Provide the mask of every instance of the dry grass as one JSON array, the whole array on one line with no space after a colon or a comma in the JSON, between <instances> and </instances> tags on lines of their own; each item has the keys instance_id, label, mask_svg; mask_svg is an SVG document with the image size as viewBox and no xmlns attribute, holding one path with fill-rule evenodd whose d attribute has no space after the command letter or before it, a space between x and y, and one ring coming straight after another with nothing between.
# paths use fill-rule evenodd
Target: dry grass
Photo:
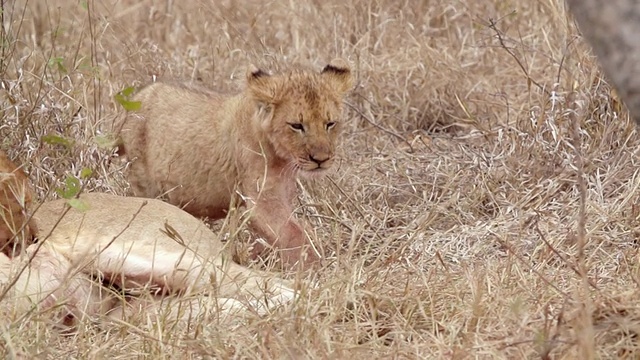
<instances>
[{"instance_id":1,"label":"dry grass","mask_svg":"<svg viewBox=\"0 0 640 360\"><path fill-rule=\"evenodd\" d=\"M337 55L349 58L357 73L358 85L348 101L348 124L339 168L329 179L302 183L300 214L316 225L314 235L331 255L327 266L313 276L319 286L302 294L299 301L266 317L225 325L203 321L184 328L138 323L87 324L72 335L61 335L36 316L1 330L0 351L4 356L51 358L333 358L597 358L639 357L640 309L637 304L640 171L636 168L640 137L600 72L560 0L532 1L287 1L55 1L4 1L2 44L0 57L1 101L0 147L22 164L36 185L39 199L53 198L68 176L79 176L83 168L93 169L93 177L82 181L86 190L128 194L124 164L107 147L113 118L123 111L112 97L124 87L149 81L152 76L183 79L225 89L238 89L248 62L272 69L296 61L320 65Z\"/></svg>"}]
</instances>

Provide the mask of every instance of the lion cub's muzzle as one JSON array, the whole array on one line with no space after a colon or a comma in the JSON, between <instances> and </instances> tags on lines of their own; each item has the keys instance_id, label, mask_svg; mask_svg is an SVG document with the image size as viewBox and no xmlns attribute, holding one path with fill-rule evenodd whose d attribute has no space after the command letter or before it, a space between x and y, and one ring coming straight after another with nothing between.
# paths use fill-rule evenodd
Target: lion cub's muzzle
<instances>
[{"instance_id":1,"label":"lion cub's muzzle","mask_svg":"<svg viewBox=\"0 0 640 360\"><path fill-rule=\"evenodd\" d=\"M333 157L330 153L317 152L319 153L308 154L306 159L300 159L299 163L302 170L306 172L314 174L318 174L323 173L331 167L333 163Z\"/></svg>"}]
</instances>

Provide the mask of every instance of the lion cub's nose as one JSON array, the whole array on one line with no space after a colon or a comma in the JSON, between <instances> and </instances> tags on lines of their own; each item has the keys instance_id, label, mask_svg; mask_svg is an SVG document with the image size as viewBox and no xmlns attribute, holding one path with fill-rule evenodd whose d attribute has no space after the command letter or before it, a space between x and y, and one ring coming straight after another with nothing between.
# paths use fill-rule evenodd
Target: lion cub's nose
<instances>
[{"instance_id":1,"label":"lion cub's nose","mask_svg":"<svg viewBox=\"0 0 640 360\"><path fill-rule=\"evenodd\" d=\"M317 164L319 168L324 162L325 162L330 159L330 156L327 154L323 154L311 155L310 153L309 158L309 159Z\"/></svg>"}]
</instances>

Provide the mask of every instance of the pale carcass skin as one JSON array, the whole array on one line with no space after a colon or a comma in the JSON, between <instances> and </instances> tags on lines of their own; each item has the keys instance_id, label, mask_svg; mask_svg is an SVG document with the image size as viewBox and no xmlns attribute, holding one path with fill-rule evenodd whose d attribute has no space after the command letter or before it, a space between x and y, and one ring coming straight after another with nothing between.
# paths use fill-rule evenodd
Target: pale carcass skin
<instances>
[{"instance_id":1,"label":"pale carcass skin","mask_svg":"<svg viewBox=\"0 0 640 360\"><path fill-rule=\"evenodd\" d=\"M294 298L295 293L290 283L275 274L253 270L232 262L219 239L204 223L176 207L158 200L137 198L95 193L82 195L80 199L81 207L88 207L85 211L69 208L64 199L43 203L35 215L39 230L39 242L28 248L24 257L10 260L5 257L0 260L0 283L6 283L16 276L16 269L26 261L25 257L33 256L33 261L8 294L10 299L23 298L22 304L36 304L41 309L50 307L66 298L67 312L75 319L108 313L120 315L131 311L130 305L114 299L115 294L96 284L98 279L134 295L150 290L159 299L166 296L183 296L193 302L193 296L214 297L222 310L244 308L264 312L272 306L289 302ZM149 304L137 305L141 309L149 309Z\"/></svg>"}]
</instances>

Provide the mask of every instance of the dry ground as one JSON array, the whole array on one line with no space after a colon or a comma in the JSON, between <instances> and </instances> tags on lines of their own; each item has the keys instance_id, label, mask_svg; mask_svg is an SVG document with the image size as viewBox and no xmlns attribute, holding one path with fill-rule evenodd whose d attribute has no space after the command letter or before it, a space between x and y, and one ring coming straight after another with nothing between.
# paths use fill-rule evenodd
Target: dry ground
<instances>
[{"instance_id":1,"label":"dry ground","mask_svg":"<svg viewBox=\"0 0 640 360\"><path fill-rule=\"evenodd\" d=\"M271 69L296 61L321 66L336 55L350 59L357 75L357 86L348 100L346 132L339 167L328 179L301 183L300 215L316 225L313 237L322 242L330 256L325 268L313 275L318 287L305 292L298 303L267 316L228 326L198 322L187 328L141 323L85 324L76 334L62 335L37 316L1 330L0 351L4 357L39 358L319 358L323 359L420 358L536 358L639 357L640 309L638 302L638 242L640 210L638 156L640 137L581 39L561 0L341 1L140 1L4 0L0 62L1 148L22 164L37 187L39 200L53 198L69 176L79 177L85 167L94 173L82 182L86 190L128 194L125 165L109 147L112 119L123 111L113 96L124 88L149 81L151 77L176 78L230 90L241 88L246 65L253 63Z\"/></svg>"}]
</instances>

